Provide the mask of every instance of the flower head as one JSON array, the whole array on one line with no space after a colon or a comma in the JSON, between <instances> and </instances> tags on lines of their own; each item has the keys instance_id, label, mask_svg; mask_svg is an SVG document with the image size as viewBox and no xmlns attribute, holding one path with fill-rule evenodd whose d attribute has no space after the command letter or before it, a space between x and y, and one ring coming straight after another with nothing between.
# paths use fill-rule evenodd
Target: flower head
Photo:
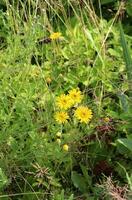
<instances>
[{"instance_id":1,"label":"flower head","mask_svg":"<svg viewBox=\"0 0 132 200\"><path fill-rule=\"evenodd\" d=\"M72 99L73 103L80 103L83 97L83 95L82 95L80 90L79 89L78 87L77 89L73 89L69 91L69 97Z\"/></svg>"},{"instance_id":2,"label":"flower head","mask_svg":"<svg viewBox=\"0 0 132 200\"><path fill-rule=\"evenodd\" d=\"M88 123L91 119L92 117L92 113L91 109L87 108L89 107L83 106L78 107L75 111L75 116L79 121L80 119L80 122Z\"/></svg>"},{"instance_id":3,"label":"flower head","mask_svg":"<svg viewBox=\"0 0 132 200\"><path fill-rule=\"evenodd\" d=\"M50 39L53 40L59 39L61 37L61 33L59 32L54 32L56 33L52 33L50 36Z\"/></svg>"},{"instance_id":4,"label":"flower head","mask_svg":"<svg viewBox=\"0 0 132 200\"><path fill-rule=\"evenodd\" d=\"M68 121L66 120L70 118L69 117L67 113L68 112L65 112L61 111L63 112L58 112L55 114L55 118L57 122L61 124L62 123L64 123Z\"/></svg>"},{"instance_id":5,"label":"flower head","mask_svg":"<svg viewBox=\"0 0 132 200\"><path fill-rule=\"evenodd\" d=\"M56 103L59 108L62 109L66 110L71 107L73 103L72 100L68 95L62 94L61 96L57 97L57 99Z\"/></svg>"},{"instance_id":6,"label":"flower head","mask_svg":"<svg viewBox=\"0 0 132 200\"><path fill-rule=\"evenodd\" d=\"M63 145L63 150L66 151L70 150L69 149L69 146L66 144Z\"/></svg>"}]
</instances>

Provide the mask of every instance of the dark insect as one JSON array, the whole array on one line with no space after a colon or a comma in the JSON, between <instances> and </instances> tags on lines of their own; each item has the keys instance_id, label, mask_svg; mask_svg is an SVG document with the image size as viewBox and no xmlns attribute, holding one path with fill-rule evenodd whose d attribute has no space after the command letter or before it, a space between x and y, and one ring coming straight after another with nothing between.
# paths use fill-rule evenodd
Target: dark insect
<instances>
[{"instance_id":1,"label":"dark insect","mask_svg":"<svg viewBox=\"0 0 132 200\"><path fill-rule=\"evenodd\" d=\"M51 43L51 38L41 38L43 39L39 39L37 42L39 45Z\"/></svg>"}]
</instances>

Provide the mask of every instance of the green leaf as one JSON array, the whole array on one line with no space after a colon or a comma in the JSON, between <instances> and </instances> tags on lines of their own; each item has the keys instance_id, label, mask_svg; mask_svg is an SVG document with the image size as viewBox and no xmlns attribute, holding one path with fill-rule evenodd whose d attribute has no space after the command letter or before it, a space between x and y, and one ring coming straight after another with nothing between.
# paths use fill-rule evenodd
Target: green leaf
<instances>
[{"instance_id":1,"label":"green leaf","mask_svg":"<svg viewBox=\"0 0 132 200\"><path fill-rule=\"evenodd\" d=\"M123 139L118 139L117 142L121 144L131 151L132 153L132 139L130 137L129 139L125 138Z\"/></svg>"},{"instance_id":2,"label":"green leaf","mask_svg":"<svg viewBox=\"0 0 132 200\"><path fill-rule=\"evenodd\" d=\"M128 0L126 6L126 10L128 14L128 15L132 16L132 0Z\"/></svg>"},{"instance_id":3,"label":"green leaf","mask_svg":"<svg viewBox=\"0 0 132 200\"><path fill-rule=\"evenodd\" d=\"M80 164L81 169L85 179L86 183L91 187L92 181L91 177L88 175L88 171L86 167L86 166Z\"/></svg>"},{"instance_id":4,"label":"green leaf","mask_svg":"<svg viewBox=\"0 0 132 200\"><path fill-rule=\"evenodd\" d=\"M0 189L4 187L6 184L7 186L8 180L6 176L0 167Z\"/></svg>"},{"instance_id":5,"label":"green leaf","mask_svg":"<svg viewBox=\"0 0 132 200\"><path fill-rule=\"evenodd\" d=\"M129 107L128 100L127 96L125 94L121 93L119 94L118 95L118 96L120 100L122 108L124 111L124 112L128 112Z\"/></svg>"},{"instance_id":6,"label":"green leaf","mask_svg":"<svg viewBox=\"0 0 132 200\"><path fill-rule=\"evenodd\" d=\"M73 170L71 177L73 183L75 187L79 189L82 193L86 193L87 191L87 186L85 180L85 178L81 175L74 171Z\"/></svg>"},{"instance_id":7,"label":"green leaf","mask_svg":"<svg viewBox=\"0 0 132 200\"><path fill-rule=\"evenodd\" d=\"M126 41L124 33L121 22L119 24L120 31L120 35L121 43L123 50L124 59L126 66L127 72L128 80L132 80L132 61L129 49Z\"/></svg>"},{"instance_id":8,"label":"green leaf","mask_svg":"<svg viewBox=\"0 0 132 200\"><path fill-rule=\"evenodd\" d=\"M69 198L68 200L73 200L74 198L73 193Z\"/></svg>"},{"instance_id":9,"label":"green leaf","mask_svg":"<svg viewBox=\"0 0 132 200\"><path fill-rule=\"evenodd\" d=\"M125 167L118 162L116 163L120 166L119 167L123 169L126 175L127 180L131 191L132 191L132 173L130 176L128 173Z\"/></svg>"},{"instance_id":10,"label":"green leaf","mask_svg":"<svg viewBox=\"0 0 132 200\"><path fill-rule=\"evenodd\" d=\"M115 0L101 0L101 5L106 5L104 4L113 3L111 2L115 3Z\"/></svg>"}]
</instances>

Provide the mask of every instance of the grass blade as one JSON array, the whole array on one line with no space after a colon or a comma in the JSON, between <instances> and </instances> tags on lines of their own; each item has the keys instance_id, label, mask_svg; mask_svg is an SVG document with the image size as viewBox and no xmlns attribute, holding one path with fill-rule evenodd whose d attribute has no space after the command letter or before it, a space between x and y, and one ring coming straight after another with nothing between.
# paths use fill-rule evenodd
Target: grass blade
<instances>
[{"instance_id":1,"label":"grass blade","mask_svg":"<svg viewBox=\"0 0 132 200\"><path fill-rule=\"evenodd\" d=\"M131 58L129 49L125 38L124 32L120 21L119 23L120 31L120 35L121 43L123 50L124 59L126 66L128 79L129 81L132 80L132 59Z\"/></svg>"}]
</instances>

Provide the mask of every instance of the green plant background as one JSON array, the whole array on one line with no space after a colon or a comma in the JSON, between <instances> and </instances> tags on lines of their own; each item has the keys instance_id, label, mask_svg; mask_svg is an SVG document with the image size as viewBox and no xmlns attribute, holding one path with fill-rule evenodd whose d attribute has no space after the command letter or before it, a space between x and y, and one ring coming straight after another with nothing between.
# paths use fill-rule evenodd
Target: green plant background
<instances>
[{"instance_id":1,"label":"green plant background","mask_svg":"<svg viewBox=\"0 0 132 200\"><path fill-rule=\"evenodd\" d=\"M60 200L98 199L102 198L107 199L112 199L104 185L105 180L109 177L120 187L127 186L128 190L126 198L131 199L132 181L131 161L132 151L132 129L131 125L132 121L132 62L131 58L132 48L131 26L132 20L132 1L116 1L112 0L92 1L73 1L75 0L65 1L60 0L52 1L43 1L31 0L23 1L19 0L15 1L2 0L0 3L0 198L18 200L18 199L27 200L43 199ZM84 95L83 104L91 108L93 112L93 118L88 125L80 124L75 121L62 125L57 124L54 118L54 114L56 111L56 97L64 93L66 94L69 90L78 87ZM61 32L63 36L59 39L48 43L44 42L53 32ZM57 138L56 133L62 131L61 145L56 142ZM69 145L69 151L65 152L62 147L65 143ZM103 121L107 117L109 121ZM47 78L52 80L48 83Z\"/></svg>"}]
</instances>

